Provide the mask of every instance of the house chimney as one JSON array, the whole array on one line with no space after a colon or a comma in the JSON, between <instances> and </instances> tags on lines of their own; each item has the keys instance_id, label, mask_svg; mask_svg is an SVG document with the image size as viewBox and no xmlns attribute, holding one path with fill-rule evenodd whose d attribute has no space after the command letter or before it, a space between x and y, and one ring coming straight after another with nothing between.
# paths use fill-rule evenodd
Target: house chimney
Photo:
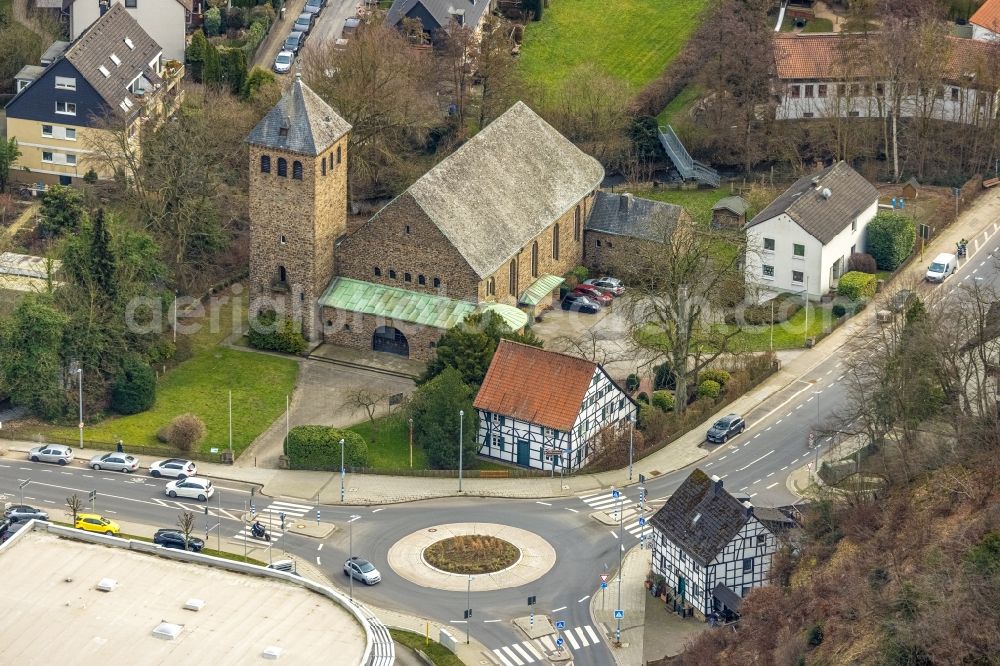
<instances>
[{"instance_id":1,"label":"house chimney","mask_svg":"<svg viewBox=\"0 0 1000 666\"><path fill-rule=\"evenodd\" d=\"M832 191L828 188L823 188L821 192L821 194L823 198L829 200L832 195Z\"/></svg>"},{"instance_id":2,"label":"house chimney","mask_svg":"<svg viewBox=\"0 0 1000 666\"><path fill-rule=\"evenodd\" d=\"M754 516L754 508L751 502L748 500L742 503L744 508L745 516L748 518Z\"/></svg>"},{"instance_id":3,"label":"house chimney","mask_svg":"<svg viewBox=\"0 0 1000 666\"><path fill-rule=\"evenodd\" d=\"M632 194L628 193L624 193L620 198L620 203L619 210L620 214L627 215Z\"/></svg>"},{"instance_id":4,"label":"house chimney","mask_svg":"<svg viewBox=\"0 0 1000 666\"><path fill-rule=\"evenodd\" d=\"M712 491L713 495L718 496L722 495L723 489L723 482L718 476L714 475L710 477L712 484Z\"/></svg>"},{"instance_id":5,"label":"house chimney","mask_svg":"<svg viewBox=\"0 0 1000 666\"><path fill-rule=\"evenodd\" d=\"M820 181L820 177L817 175L811 179L811 184L813 189L817 189L819 186Z\"/></svg>"}]
</instances>

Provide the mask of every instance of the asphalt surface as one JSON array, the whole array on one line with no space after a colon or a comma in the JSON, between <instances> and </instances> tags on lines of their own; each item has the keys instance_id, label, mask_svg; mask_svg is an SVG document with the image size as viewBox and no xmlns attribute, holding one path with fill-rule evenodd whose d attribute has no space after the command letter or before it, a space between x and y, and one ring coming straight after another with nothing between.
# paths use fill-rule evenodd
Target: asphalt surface
<instances>
[{"instance_id":1,"label":"asphalt surface","mask_svg":"<svg viewBox=\"0 0 1000 666\"><path fill-rule=\"evenodd\" d=\"M567 627L593 627L589 612L590 595L599 594L599 575L616 571L620 551L635 546L643 533L634 510L627 521L615 508L634 508L639 498L636 485L622 489L616 501L610 491L588 496L541 501L456 498L374 507L313 506L299 502L300 518L314 520L318 508L324 522L332 521L340 528L324 541L286 532L274 547L315 563L343 590L349 588L341 570L353 539L353 553L371 560L382 573L383 583L369 588L356 583L353 591L361 601L424 616L464 629L465 594L422 588L398 576L385 561L389 547L404 535L447 522L496 522L531 530L547 539L557 551L556 567L538 580L522 587L472 595L473 617L468 627L473 637L491 649L525 640L511 620L528 614L527 596L537 596L536 613L567 622ZM790 505L799 499L785 486L789 473L812 463L830 440L822 434L816 438L818 449L810 447L809 432L826 432L846 401L844 346L746 416L748 431L722 445L710 445L710 454L696 466L722 478L727 489L759 506ZM243 528L242 516L250 504L250 486L219 480L216 495L207 503L165 497L165 482L144 475L93 471L79 463L63 467L8 457L0 459L0 501L25 503L47 509L55 520L63 517L65 498L74 493L85 499L91 490L97 490L96 510L114 519L172 528L181 510L196 511L198 536L208 527L220 525L222 542L229 541ZM919 284L915 290L930 302L977 283L1000 288L1000 277L994 257L1000 257L998 225L993 225L983 234L970 240L970 253L956 274L940 285ZM646 479L649 517L692 470L688 468ZM612 664L610 650L602 643L574 650L574 662L580 666ZM622 518L621 526L603 524L590 516L598 509ZM271 498L256 497L257 508L266 524ZM215 547L220 534L213 529L207 546ZM23 490L18 490L19 480L32 479ZM607 590L608 603L613 603L614 590ZM347 527L352 515L361 516Z\"/></svg>"}]
</instances>

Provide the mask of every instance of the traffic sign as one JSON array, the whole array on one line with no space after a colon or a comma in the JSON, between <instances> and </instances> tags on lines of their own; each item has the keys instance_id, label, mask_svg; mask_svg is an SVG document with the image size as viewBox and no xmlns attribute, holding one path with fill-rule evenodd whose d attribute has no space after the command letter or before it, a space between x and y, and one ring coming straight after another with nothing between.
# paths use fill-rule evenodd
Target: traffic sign
<instances>
[{"instance_id":1,"label":"traffic sign","mask_svg":"<svg viewBox=\"0 0 1000 666\"><path fill-rule=\"evenodd\" d=\"M602 590L603 589L607 589L608 587L608 583L606 582L602 582L600 586Z\"/></svg>"},{"instance_id":2,"label":"traffic sign","mask_svg":"<svg viewBox=\"0 0 1000 666\"><path fill-rule=\"evenodd\" d=\"M561 630L565 628L565 621L556 621L555 626L556 630Z\"/></svg>"},{"instance_id":3,"label":"traffic sign","mask_svg":"<svg viewBox=\"0 0 1000 666\"><path fill-rule=\"evenodd\" d=\"M614 612L614 619L623 619L624 617L624 611L621 609L615 609Z\"/></svg>"},{"instance_id":4,"label":"traffic sign","mask_svg":"<svg viewBox=\"0 0 1000 666\"><path fill-rule=\"evenodd\" d=\"M613 499L617 499L620 497L620 493L617 489L613 489L612 492L612 497Z\"/></svg>"},{"instance_id":5,"label":"traffic sign","mask_svg":"<svg viewBox=\"0 0 1000 666\"><path fill-rule=\"evenodd\" d=\"M320 509L317 509L316 512L316 518L317 526L320 522L321 513Z\"/></svg>"},{"instance_id":6,"label":"traffic sign","mask_svg":"<svg viewBox=\"0 0 1000 666\"><path fill-rule=\"evenodd\" d=\"M609 576L607 575L609 574L602 574L601 573L600 578L602 582L607 582Z\"/></svg>"},{"instance_id":7,"label":"traffic sign","mask_svg":"<svg viewBox=\"0 0 1000 666\"><path fill-rule=\"evenodd\" d=\"M646 478L641 472L638 476L640 485L644 485L645 484Z\"/></svg>"},{"instance_id":8,"label":"traffic sign","mask_svg":"<svg viewBox=\"0 0 1000 666\"><path fill-rule=\"evenodd\" d=\"M96 490L91 490L89 493L89 500L90 502L94 502L96 500L97 492Z\"/></svg>"},{"instance_id":9,"label":"traffic sign","mask_svg":"<svg viewBox=\"0 0 1000 666\"><path fill-rule=\"evenodd\" d=\"M254 502L251 499L250 506L250 510L251 516L255 516L257 512L256 511Z\"/></svg>"},{"instance_id":10,"label":"traffic sign","mask_svg":"<svg viewBox=\"0 0 1000 666\"><path fill-rule=\"evenodd\" d=\"M531 606L536 604L536 596L529 596L527 599L527 605Z\"/></svg>"},{"instance_id":11,"label":"traffic sign","mask_svg":"<svg viewBox=\"0 0 1000 666\"><path fill-rule=\"evenodd\" d=\"M646 520L644 517L640 517L638 522L640 526L644 526L646 522Z\"/></svg>"},{"instance_id":12,"label":"traffic sign","mask_svg":"<svg viewBox=\"0 0 1000 666\"><path fill-rule=\"evenodd\" d=\"M562 647L564 643L564 639L560 637L558 638L557 638L555 642L557 647L560 648Z\"/></svg>"}]
</instances>

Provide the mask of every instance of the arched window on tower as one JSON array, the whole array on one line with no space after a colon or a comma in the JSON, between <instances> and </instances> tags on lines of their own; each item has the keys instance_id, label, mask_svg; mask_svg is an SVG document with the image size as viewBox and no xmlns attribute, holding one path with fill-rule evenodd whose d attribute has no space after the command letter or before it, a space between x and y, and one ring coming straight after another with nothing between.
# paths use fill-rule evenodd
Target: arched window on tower
<instances>
[{"instance_id":1,"label":"arched window on tower","mask_svg":"<svg viewBox=\"0 0 1000 666\"><path fill-rule=\"evenodd\" d=\"M293 179L302 180L303 178L303 164L297 160L293 162L293 166L292 175Z\"/></svg>"},{"instance_id":2,"label":"arched window on tower","mask_svg":"<svg viewBox=\"0 0 1000 666\"><path fill-rule=\"evenodd\" d=\"M327 173L327 158L324 156L321 160L321 173L324 177Z\"/></svg>"},{"instance_id":3,"label":"arched window on tower","mask_svg":"<svg viewBox=\"0 0 1000 666\"><path fill-rule=\"evenodd\" d=\"M486 292L487 296L495 296L495 280L492 276L487 281L486 288Z\"/></svg>"},{"instance_id":4,"label":"arched window on tower","mask_svg":"<svg viewBox=\"0 0 1000 666\"><path fill-rule=\"evenodd\" d=\"M340 165L342 158L342 150L341 146L337 146L336 153L336 164Z\"/></svg>"},{"instance_id":5,"label":"arched window on tower","mask_svg":"<svg viewBox=\"0 0 1000 666\"><path fill-rule=\"evenodd\" d=\"M287 177L287 162L285 158L279 157L277 161L277 175L281 177Z\"/></svg>"},{"instance_id":6,"label":"arched window on tower","mask_svg":"<svg viewBox=\"0 0 1000 666\"><path fill-rule=\"evenodd\" d=\"M277 268L277 277L279 283L287 283L287 275L286 270L284 266L279 265Z\"/></svg>"},{"instance_id":7,"label":"arched window on tower","mask_svg":"<svg viewBox=\"0 0 1000 666\"><path fill-rule=\"evenodd\" d=\"M271 173L271 161L270 156L266 155L262 155L260 158L260 171L263 173Z\"/></svg>"},{"instance_id":8,"label":"arched window on tower","mask_svg":"<svg viewBox=\"0 0 1000 666\"><path fill-rule=\"evenodd\" d=\"M532 245L531 254L531 271L532 277L537 278L538 276L538 244L536 240Z\"/></svg>"}]
</instances>

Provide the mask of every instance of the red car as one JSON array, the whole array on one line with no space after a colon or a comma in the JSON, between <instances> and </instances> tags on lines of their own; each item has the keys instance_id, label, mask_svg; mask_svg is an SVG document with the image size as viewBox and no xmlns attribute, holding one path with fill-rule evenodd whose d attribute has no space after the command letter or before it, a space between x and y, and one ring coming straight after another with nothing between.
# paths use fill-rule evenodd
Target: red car
<instances>
[{"instance_id":1,"label":"red car","mask_svg":"<svg viewBox=\"0 0 1000 666\"><path fill-rule=\"evenodd\" d=\"M613 296L606 292L594 286L587 284L580 284L572 291L575 293L582 294L593 300L598 302L603 307L608 306L613 300Z\"/></svg>"}]
</instances>

